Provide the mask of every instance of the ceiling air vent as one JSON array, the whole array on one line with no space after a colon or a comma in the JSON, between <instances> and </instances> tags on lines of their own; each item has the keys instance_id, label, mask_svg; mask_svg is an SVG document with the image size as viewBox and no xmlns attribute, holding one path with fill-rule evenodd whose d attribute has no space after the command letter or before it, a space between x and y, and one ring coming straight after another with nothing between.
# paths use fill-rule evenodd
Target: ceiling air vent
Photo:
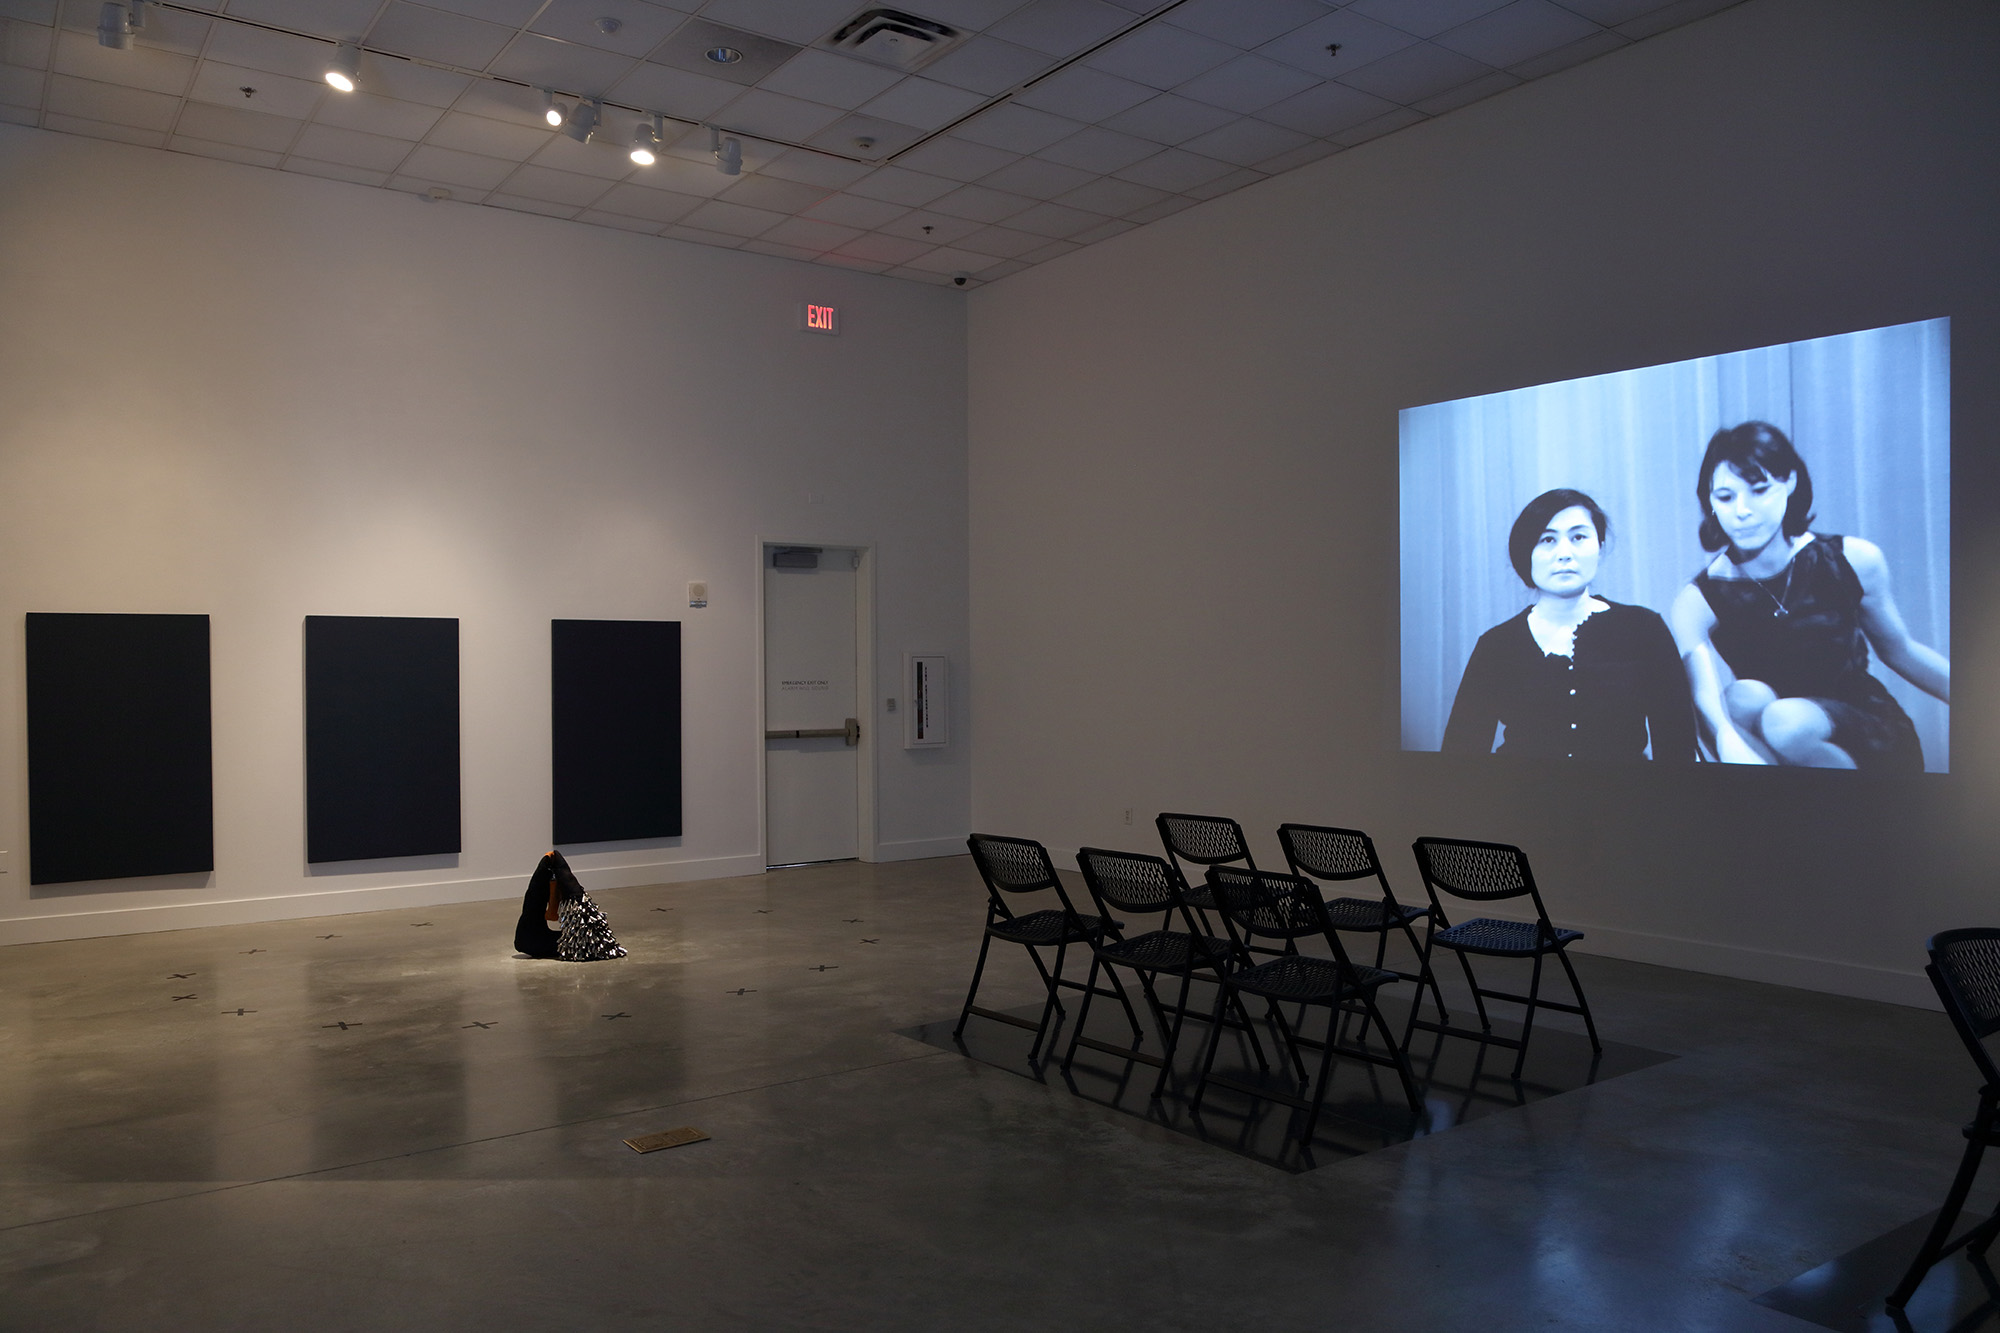
<instances>
[{"instance_id":1,"label":"ceiling air vent","mask_svg":"<svg viewBox=\"0 0 2000 1333\"><path fill-rule=\"evenodd\" d=\"M890 8L876 8L865 11L835 33L828 44L833 48L861 58L906 71L913 71L959 43L965 34L945 24Z\"/></svg>"}]
</instances>

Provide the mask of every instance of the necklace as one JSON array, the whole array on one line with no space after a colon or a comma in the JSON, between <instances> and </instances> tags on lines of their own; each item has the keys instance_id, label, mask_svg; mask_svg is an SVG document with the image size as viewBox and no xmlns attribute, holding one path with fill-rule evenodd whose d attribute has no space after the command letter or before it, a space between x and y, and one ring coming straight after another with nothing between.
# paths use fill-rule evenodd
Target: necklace
<instances>
[{"instance_id":1,"label":"necklace","mask_svg":"<svg viewBox=\"0 0 2000 1333\"><path fill-rule=\"evenodd\" d=\"M1789 595L1793 573L1796 561L1787 564L1783 596L1773 594L1764 581L1751 576L1747 576L1773 600L1776 609L1772 612L1773 619L1790 615L1785 603Z\"/></svg>"}]
</instances>

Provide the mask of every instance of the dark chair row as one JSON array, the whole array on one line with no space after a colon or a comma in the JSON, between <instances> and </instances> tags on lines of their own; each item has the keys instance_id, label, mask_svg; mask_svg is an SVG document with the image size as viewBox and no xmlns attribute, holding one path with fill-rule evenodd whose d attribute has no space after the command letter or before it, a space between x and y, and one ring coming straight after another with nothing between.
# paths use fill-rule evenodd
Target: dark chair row
<instances>
[{"instance_id":1,"label":"dark chair row","mask_svg":"<svg viewBox=\"0 0 2000 1333\"><path fill-rule=\"evenodd\" d=\"M1217 986L1209 1026L1194 1103L1197 1110L1211 1082L1293 1105L1307 1112L1302 1136L1309 1141L1336 1052L1394 1068L1413 1110L1421 1106L1405 1054L1415 1028L1516 1048L1515 1079L1521 1074L1537 1009L1552 1008L1582 1015L1594 1049L1602 1048L1575 972L1564 950L1582 935L1551 924L1523 854L1508 846L1428 837L1414 844L1430 905L1409 907L1397 901L1369 836L1356 830L1286 823L1278 832L1291 874L1259 870L1235 820L1167 813L1156 820L1167 856L1084 848L1076 860L1097 912L1077 911L1043 846L1029 840L975 834L967 841L990 898L979 959L954 1035L975 1015L1033 1029L1029 1061L1036 1063L1065 986L1084 994L1062 1063L1066 1072L1081 1045L1159 1067L1152 1096L1164 1094L1196 978ZM975 1001L993 939L1026 945L1047 991L1038 1023L978 1006ZM1214 1073L1215 1056L1225 1027L1245 1032L1259 1065L1269 1070L1248 1005L1259 1000L1301 1086L1298 1098ZM1452 1025L1430 963L1438 945L1458 955L1481 1022L1477 1030ZM1439 894L1482 901L1528 896L1537 911L1534 922L1478 918L1453 926ZM1534 973L1526 995L1481 986L1468 958L1474 954L1531 959ZM1125 1047L1085 1033L1091 1001L1099 995L1119 1000L1133 1036ZM1375 998L1384 985L1409 980L1419 988L1400 1041L1392 1034ZM1142 1031L1119 973L1131 971L1163 1035L1160 1055L1142 1051ZM1507 999L1527 1006L1519 1039L1493 1032L1487 999ZM1575 1004L1540 997L1542 961L1552 953L1567 972ZM1389 933L1404 933L1418 959L1415 973L1384 968ZM1343 884L1373 877L1381 897L1325 899L1317 881ZM1082 984L1061 976L1070 945L1089 947L1093 965ZM1358 964L1348 956L1341 935L1376 934L1375 964ZM1007 895L1053 891L1059 906L1017 915ZM1301 1026L1312 1007L1328 1012L1325 1040L1308 1038ZM1160 917L1154 928L1129 935L1121 917ZM1347 1014L1363 1021L1358 1042L1340 1041ZM1320 1049L1317 1076L1307 1077L1301 1047ZM1158 994L1161 978L1180 982L1171 1005ZM1299 943L1317 937L1328 956L1301 954ZM1436 1022L1419 1017L1426 987L1437 1012ZM1190 885L1184 865L1206 868L1199 887ZM1043 965L1038 949L1055 948L1054 967ZM1296 1006L1297 1018L1288 1023L1280 1004ZM1413 926L1427 922L1421 942Z\"/></svg>"}]
</instances>

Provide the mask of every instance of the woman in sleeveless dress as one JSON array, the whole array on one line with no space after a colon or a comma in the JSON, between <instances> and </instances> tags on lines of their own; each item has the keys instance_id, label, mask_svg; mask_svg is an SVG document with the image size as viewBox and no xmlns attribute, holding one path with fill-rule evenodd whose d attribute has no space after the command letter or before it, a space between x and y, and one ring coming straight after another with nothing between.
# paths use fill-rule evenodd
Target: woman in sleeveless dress
<instances>
[{"instance_id":1,"label":"woman in sleeveless dress","mask_svg":"<svg viewBox=\"0 0 2000 1333\"><path fill-rule=\"evenodd\" d=\"M1911 636L1892 595L1888 563L1880 548L1862 538L1810 532L1813 493L1810 472L1783 431L1755 420L1715 432L1696 478L1703 548L1719 553L1677 596L1669 616L1703 726L1721 762L1783 764L1913 773L1923 771L1922 748L1912 721L1869 668L1870 651L1910 683L1948 704L1951 666L1945 657Z\"/></svg>"}]
</instances>

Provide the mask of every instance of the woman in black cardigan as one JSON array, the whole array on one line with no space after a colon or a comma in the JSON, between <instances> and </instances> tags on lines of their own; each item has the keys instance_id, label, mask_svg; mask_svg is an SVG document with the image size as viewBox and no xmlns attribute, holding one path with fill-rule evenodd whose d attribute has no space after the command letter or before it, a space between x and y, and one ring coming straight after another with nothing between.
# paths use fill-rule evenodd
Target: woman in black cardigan
<instances>
[{"instance_id":1,"label":"woman in black cardigan","mask_svg":"<svg viewBox=\"0 0 2000 1333\"><path fill-rule=\"evenodd\" d=\"M1537 596L1528 608L1482 634L1466 666L1444 735L1442 751L1532 757L1691 762L1697 757L1691 697L1673 638L1660 616L1647 608L1617 603L1590 593L1610 523L1595 501L1579 491L1558 488L1538 496L1525 507L1510 531L1508 550L1514 569Z\"/></svg>"}]
</instances>

